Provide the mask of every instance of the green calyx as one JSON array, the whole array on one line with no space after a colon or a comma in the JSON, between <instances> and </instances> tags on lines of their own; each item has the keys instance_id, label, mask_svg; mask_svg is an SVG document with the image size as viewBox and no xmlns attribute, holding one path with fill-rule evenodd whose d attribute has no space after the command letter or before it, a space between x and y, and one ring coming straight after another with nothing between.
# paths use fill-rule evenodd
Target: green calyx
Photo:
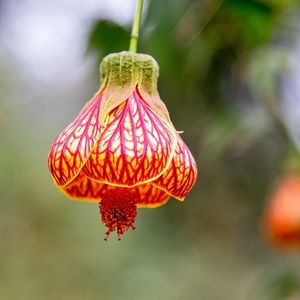
<instances>
[{"instance_id":1,"label":"green calyx","mask_svg":"<svg viewBox=\"0 0 300 300\"><path fill-rule=\"evenodd\" d=\"M159 73L159 68L157 62L149 55L124 51L124 52L110 54L104 58L100 65L101 86L100 89L102 93L100 108L99 120L101 126L105 126L107 121L107 116L111 111L130 97L137 88L143 100L162 118L173 126L170 120L166 106L160 98L157 89L157 81Z\"/></svg>"},{"instance_id":2,"label":"green calyx","mask_svg":"<svg viewBox=\"0 0 300 300\"><path fill-rule=\"evenodd\" d=\"M137 85L141 87L144 91L150 95L156 93L157 89L157 81L159 73L159 67L157 63L154 58L149 55L133 53L134 52L122 51L124 52L110 54L104 58L100 65L100 73L102 85L108 86L112 86L120 88L129 86L134 89Z\"/></svg>"}]
</instances>

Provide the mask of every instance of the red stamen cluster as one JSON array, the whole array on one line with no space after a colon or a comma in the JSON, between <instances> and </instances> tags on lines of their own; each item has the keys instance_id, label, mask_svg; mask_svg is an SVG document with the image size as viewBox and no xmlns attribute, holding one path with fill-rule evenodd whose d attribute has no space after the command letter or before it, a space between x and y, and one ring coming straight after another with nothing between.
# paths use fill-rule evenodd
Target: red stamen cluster
<instances>
[{"instance_id":1,"label":"red stamen cluster","mask_svg":"<svg viewBox=\"0 0 300 300\"><path fill-rule=\"evenodd\" d=\"M99 205L101 216L102 221L108 229L105 236L104 240L107 240L111 232L117 230L118 240L121 240L120 236L126 231L130 229L135 229L134 224L137 214L137 206L136 208L137 200L137 196L134 192L129 189L125 188L115 188L107 191Z\"/></svg>"}]
</instances>

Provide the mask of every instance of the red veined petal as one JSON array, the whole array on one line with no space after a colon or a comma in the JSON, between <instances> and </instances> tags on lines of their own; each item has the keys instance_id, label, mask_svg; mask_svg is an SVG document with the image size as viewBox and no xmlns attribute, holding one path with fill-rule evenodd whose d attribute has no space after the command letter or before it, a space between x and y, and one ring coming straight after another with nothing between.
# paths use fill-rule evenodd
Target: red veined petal
<instances>
[{"instance_id":1,"label":"red veined petal","mask_svg":"<svg viewBox=\"0 0 300 300\"><path fill-rule=\"evenodd\" d=\"M71 183L70 183L61 189L66 195L74 200L82 200L94 202L100 202L107 191L107 190L119 188L118 187L112 186L94 181L80 173ZM147 183L131 188L127 189L134 192L133 193L137 195L137 207L148 207L152 208L160 206L166 203L170 196L166 193L158 188L152 185Z\"/></svg>"},{"instance_id":2,"label":"red veined petal","mask_svg":"<svg viewBox=\"0 0 300 300\"><path fill-rule=\"evenodd\" d=\"M190 190L194 184L196 180L197 174L197 168L196 163L190 151L187 146L178 134L178 141L174 156L167 170L157 179L152 183L162 189L171 195L179 200L183 200Z\"/></svg>"},{"instance_id":3,"label":"red veined petal","mask_svg":"<svg viewBox=\"0 0 300 300\"><path fill-rule=\"evenodd\" d=\"M170 125L156 114L143 100L137 91L134 91L132 95L122 104L110 113L107 125L100 137L98 144L93 150L88 160L82 170L87 176L94 180L117 186L130 187L154 180L160 176L167 168L170 163L174 153L177 141L176 134Z\"/></svg>"},{"instance_id":4,"label":"red veined petal","mask_svg":"<svg viewBox=\"0 0 300 300\"><path fill-rule=\"evenodd\" d=\"M100 202L101 199L103 195L107 190L109 187L105 184L99 183L92 180L80 173L73 181L62 188L62 191L69 197L75 200L83 200L96 202Z\"/></svg>"},{"instance_id":5,"label":"red veined petal","mask_svg":"<svg viewBox=\"0 0 300 300\"><path fill-rule=\"evenodd\" d=\"M83 109L72 123L63 131L59 135L55 140L51 148L48 158L48 163L53 177L59 186L63 186L70 182L78 173L88 158L95 143L100 138L100 128L98 116L99 116L99 109L101 98L101 92L98 92Z\"/></svg>"},{"instance_id":6,"label":"red veined petal","mask_svg":"<svg viewBox=\"0 0 300 300\"><path fill-rule=\"evenodd\" d=\"M141 208L153 208L158 207L163 205L167 202L170 197L167 193L151 184L152 183L147 183L135 187L136 190L139 196L137 203L137 206Z\"/></svg>"}]
</instances>

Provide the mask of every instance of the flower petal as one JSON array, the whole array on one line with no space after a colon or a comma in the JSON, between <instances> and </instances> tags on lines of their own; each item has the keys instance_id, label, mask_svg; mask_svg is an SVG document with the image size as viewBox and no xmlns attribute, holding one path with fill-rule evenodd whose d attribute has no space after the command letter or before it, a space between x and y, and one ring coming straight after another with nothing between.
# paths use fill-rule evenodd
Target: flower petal
<instances>
[{"instance_id":1,"label":"flower petal","mask_svg":"<svg viewBox=\"0 0 300 300\"><path fill-rule=\"evenodd\" d=\"M94 180L113 185L126 187L130 187L154 180L160 176L167 168L172 160L177 142L176 134L170 125L156 114L143 100L136 90L126 101L110 113L107 125L98 142L98 146L94 148L89 159L82 170L89 177Z\"/></svg>"},{"instance_id":2,"label":"flower petal","mask_svg":"<svg viewBox=\"0 0 300 300\"><path fill-rule=\"evenodd\" d=\"M101 92L98 92L83 109L72 123L63 131L60 134L55 140L50 151L48 158L48 164L54 179L59 186L63 186L69 183L78 173L88 158L96 142L100 136L100 126L98 120L99 112L99 108L101 100Z\"/></svg>"},{"instance_id":3,"label":"flower petal","mask_svg":"<svg viewBox=\"0 0 300 300\"><path fill-rule=\"evenodd\" d=\"M136 190L139 195L139 197L137 205L139 208L153 208L158 207L163 205L167 202L170 197L167 193L149 183L145 184L143 184L135 187Z\"/></svg>"},{"instance_id":4,"label":"flower petal","mask_svg":"<svg viewBox=\"0 0 300 300\"><path fill-rule=\"evenodd\" d=\"M73 181L66 186L62 187L62 191L70 198L74 200L82 200L94 202L101 202L103 196L108 189L112 189L116 188L116 187L94 181L80 173ZM160 206L166 203L170 196L166 193L158 188L150 184L143 184L129 189L138 195L137 206L140 207L148 207L152 208Z\"/></svg>"},{"instance_id":5,"label":"flower petal","mask_svg":"<svg viewBox=\"0 0 300 300\"><path fill-rule=\"evenodd\" d=\"M88 178L80 173L72 182L62 188L62 191L69 197L75 200L83 200L96 202L100 202L101 199L104 193L107 191L108 187L106 184L99 183L92 180Z\"/></svg>"},{"instance_id":6,"label":"flower petal","mask_svg":"<svg viewBox=\"0 0 300 300\"><path fill-rule=\"evenodd\" d=\"M152 183L156 186L162 189L171 195L179 200L183 200L190 190L194 184L196 180L197 174L197 168L196 163L192 155L187 146L178 134L178 141L174 156L171 163L166 171L157 179Z\"/></svg>"}]
</instances>

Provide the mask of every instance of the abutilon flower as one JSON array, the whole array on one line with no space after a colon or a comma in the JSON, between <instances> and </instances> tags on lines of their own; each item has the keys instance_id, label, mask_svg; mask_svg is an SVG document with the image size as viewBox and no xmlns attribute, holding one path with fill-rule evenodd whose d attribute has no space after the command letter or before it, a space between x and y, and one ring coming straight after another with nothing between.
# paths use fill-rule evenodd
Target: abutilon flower
<instances>
[{"instance_id":1,"label":"abutilon flower","mask_svg":"<svg viewBox=\"0 0 300 300\"><path fill-rule=\"evenodd\" d=\"M53 178L58 188L72 199L85 200L99 203L102 220L107 227L106 240L112 231L116 230L118 237L129 229L133 229L137 213L137 207L157 207L166 203L171 195L182 202L195 183L197 172L196 163L191 153L170 120L168 112L157 91L158 66L156 62L151 56L129 52L111 54L104 58L100 66L101 82L101 87L95 95L85 106L74 121L58 135L51 148L48 159L49 167Z\"/></svg>"},{"instance_id":2,"label":"abutilon flower","mask_svg":"<svg viewBox=\"0 0 300 300\"><path fill-rule=\"evenodd\" d=\"M263 218L263 229L269 241L280 248L285 249L300 249L300 175L286 175L279 181L270 197L270 199L266 206Z\"/></svg>"}]
</instances>

